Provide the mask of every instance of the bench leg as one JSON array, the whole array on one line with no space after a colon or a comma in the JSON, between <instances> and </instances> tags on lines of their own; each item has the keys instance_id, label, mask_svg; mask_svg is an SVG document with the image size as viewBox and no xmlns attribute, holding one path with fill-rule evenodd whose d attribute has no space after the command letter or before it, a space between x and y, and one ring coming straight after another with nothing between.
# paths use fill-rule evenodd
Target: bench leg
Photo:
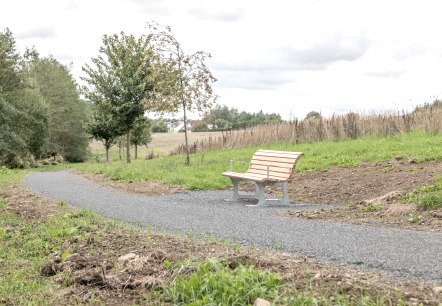
<instances>
[{"instance_id":1,"label":"bench leg","mask_svg":"<svg viewBox=\"0 0 442 306\"><path fill-rule=\"evenodd\" d=\"M283 194L283 204L289 204L288 189L288 184L289 183L285 182L282 184Z\"/></svg>"},{"instance_id":2,"label":"bench leg","mask_svg":"<svg viewBox=\"0 0 442 306\"><path fill-rule=\"evenodd\" d=\"M256 198L260 201L258 201L257 205L266 205L265 185L266 184L262 183L254 182L256 183Z\"/></svg>"},{"instance_id":3,"label":"bench leg","mask_svg":"<svg viewBox=\"0 0 442 306\"><path fill-rule=\"evenodd\" d=\"M238 185L239 181L239 180L231 178L232 183L233 187L233 199L235 200L239 199Z\"/></svg>"}]
</instances>

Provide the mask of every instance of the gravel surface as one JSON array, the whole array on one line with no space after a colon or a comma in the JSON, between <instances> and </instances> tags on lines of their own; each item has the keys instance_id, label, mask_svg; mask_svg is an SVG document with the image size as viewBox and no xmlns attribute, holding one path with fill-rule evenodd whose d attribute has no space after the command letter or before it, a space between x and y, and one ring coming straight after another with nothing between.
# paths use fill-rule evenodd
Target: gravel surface
<instances>
[{"instance_id":1,"label":"gravel surface","mask_svg":"<svg viewBox=\"0 0 442 306\"><path fill-rule=\"evenodd\" d=\"M170 232L191 232L197 235L207 235L233 240L239 243L265 249L273 249L278 248L283 251L311 257L318 259L375 270L387 272L392 276L409 279L419 279L442 285L442 234L434 233L354 225L334 222L283 217L279 213L289 210L302 210L321 209L320 205L294 204L282 207L249 207L245 201L222 201L232 196L232 191L198 191L159 197L147 197L138 195L121 193L110 188L99 186L67 171L57 172L32 173L24 181L25 186L55 201L64 201L77 208L90 210L106 217L144 226L149 226Z\"/></svg>"}]
</instances>

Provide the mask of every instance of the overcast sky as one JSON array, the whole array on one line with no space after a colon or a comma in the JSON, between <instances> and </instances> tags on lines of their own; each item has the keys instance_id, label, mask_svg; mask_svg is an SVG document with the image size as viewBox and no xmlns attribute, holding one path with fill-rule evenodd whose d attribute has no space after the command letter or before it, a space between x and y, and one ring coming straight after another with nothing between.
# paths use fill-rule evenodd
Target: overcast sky
<instances>
[{"instance_id":1,"label":"overcast sky","mask_svg":"<svg viewBox=\"0 0 442 306\"><path fill-rule=\"evenodd\" d=\"M153 21L170 26L187 54L202 50L213 54L208 64L218 81L214 86L215 93L219 95L218 103L249 111L277 112L285 119L292 117L302 118L311 110L319 111L324 115L353 111L409 110L413 107L440 97L442 90L442 50L441 1L419 0L412 1L378 0L274 0L270 1L250 0L97 0L27 0L1 1L0 18L0 29L9 28L13 33L20 51L33 46L43 55L51 54L62 63L70 66L74 77L79 80L82 66L98 55L102 35L122 32L139 35L146 33L146 22Z\"/></svg>"}]
</instances>

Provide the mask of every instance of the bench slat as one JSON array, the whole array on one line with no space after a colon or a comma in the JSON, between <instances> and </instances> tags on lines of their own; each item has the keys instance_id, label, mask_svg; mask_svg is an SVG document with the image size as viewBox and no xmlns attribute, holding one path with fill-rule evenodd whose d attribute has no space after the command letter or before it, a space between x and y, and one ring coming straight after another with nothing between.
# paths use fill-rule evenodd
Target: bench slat
<instances>
[{"instance_id":1,"label":"bench slat","mask_svg":"<svg viewBox=\"0 0 442 306\"><path fill-rule=\"evenodd\" d=\"M278 153L258 151L255 154L255 156L259 156L274 157L290 158L296 158L302 155L303 154L292 154Z\"/></svg>"},{"instance_id":2,"label":"bench slat","mask_svg":"<svg viewBox=\"0 0 442 306\"><path fill-rule=\"evenodd\" d=\"M269 171L271 172L290 173L292 172L292 168L286 167L278 167L269 165ZM267 165L265 165L251 164L249 168L250 169L263 170L267 170Z\"/></svg>"},{"instance_id":3,"label":"bench slat","mask_svg":"<svg viewBox=\"0 0 442 306\"><path fill-rule=\"evenodd\" d=\"M295 152L283 151L267 150L259 150L256 152L263 153L274 153L278 154L293 155L302 155L305 153L301 152Z\"/></svg>"},{"instance_id":4,"label":"bench slat","mask_svg":"<svg viewBox=\"0 0 442 306\"><path fill-rule=\"evenodd\" d=\"M262 161L271 161L276 162L285 163L293 165L296 162L297 158L276 157L264 156L260 156L255 154L253 157L251 162L259 160Z\"/></svg>"},{"instance_id":5,"label":"bench slat","mask_svg":"<svg viewBox=\"0 0 442 306\"><path fill-rule=\"evenodd\" d=\"M247 179L259 182L270 181L286 181L286 180L279 178L281 177L270 176L268 179L266 175L255 174L251 173L243 173L229 172L225 172L221 175L225 176L242 179Z\"/></svg>"},{"instance_id":6,"label":"bench slat","mask_svg":"<svg viewBox=\"0 0 442 306\"><path fill-rule=\"evenodd\" d=\"M294 166L293 162L288 163L282 162L277 162L265 160L262 160L252 159L250 163L251 167L253 165L265 165L263 166L269 165L271 168L276 167L290 169L292 169Z\"/></svg>"},{"instance_id":7,"label":"bench slat","mask_svg":"<svg viewBox=\"0 0 442 306\"><path fill-rule=\"evenodd\" d=\"M284 180L289 178L290 177L290 173L284 173L269 171L269 177L277 177ZM267 171L265 170L249 169L246 173L250 174L249 173L262 175L267 176Z\"/></svg>"}]
</instances>

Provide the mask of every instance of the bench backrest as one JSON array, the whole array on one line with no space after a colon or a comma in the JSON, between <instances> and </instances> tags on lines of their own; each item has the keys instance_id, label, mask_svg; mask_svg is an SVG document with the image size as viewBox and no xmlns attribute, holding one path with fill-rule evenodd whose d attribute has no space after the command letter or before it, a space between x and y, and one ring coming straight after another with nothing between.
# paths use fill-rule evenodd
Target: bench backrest
<instances>
[{"instance_id":1,"label":"bench backrest","mask_svg":"<svg viewBox=\"0 0 442 306\"><path fill-rule=\"evenodd\" d=\"M273 151L273 150L258 150L253 156L247 173L253 174L264 175L269 177L269 178L281 181L287 181L291 180L294 174L295 165L298 160L303 154L302 152ZM269 166L267 169L267 165Z\"/></svg>"}]
</instances>

